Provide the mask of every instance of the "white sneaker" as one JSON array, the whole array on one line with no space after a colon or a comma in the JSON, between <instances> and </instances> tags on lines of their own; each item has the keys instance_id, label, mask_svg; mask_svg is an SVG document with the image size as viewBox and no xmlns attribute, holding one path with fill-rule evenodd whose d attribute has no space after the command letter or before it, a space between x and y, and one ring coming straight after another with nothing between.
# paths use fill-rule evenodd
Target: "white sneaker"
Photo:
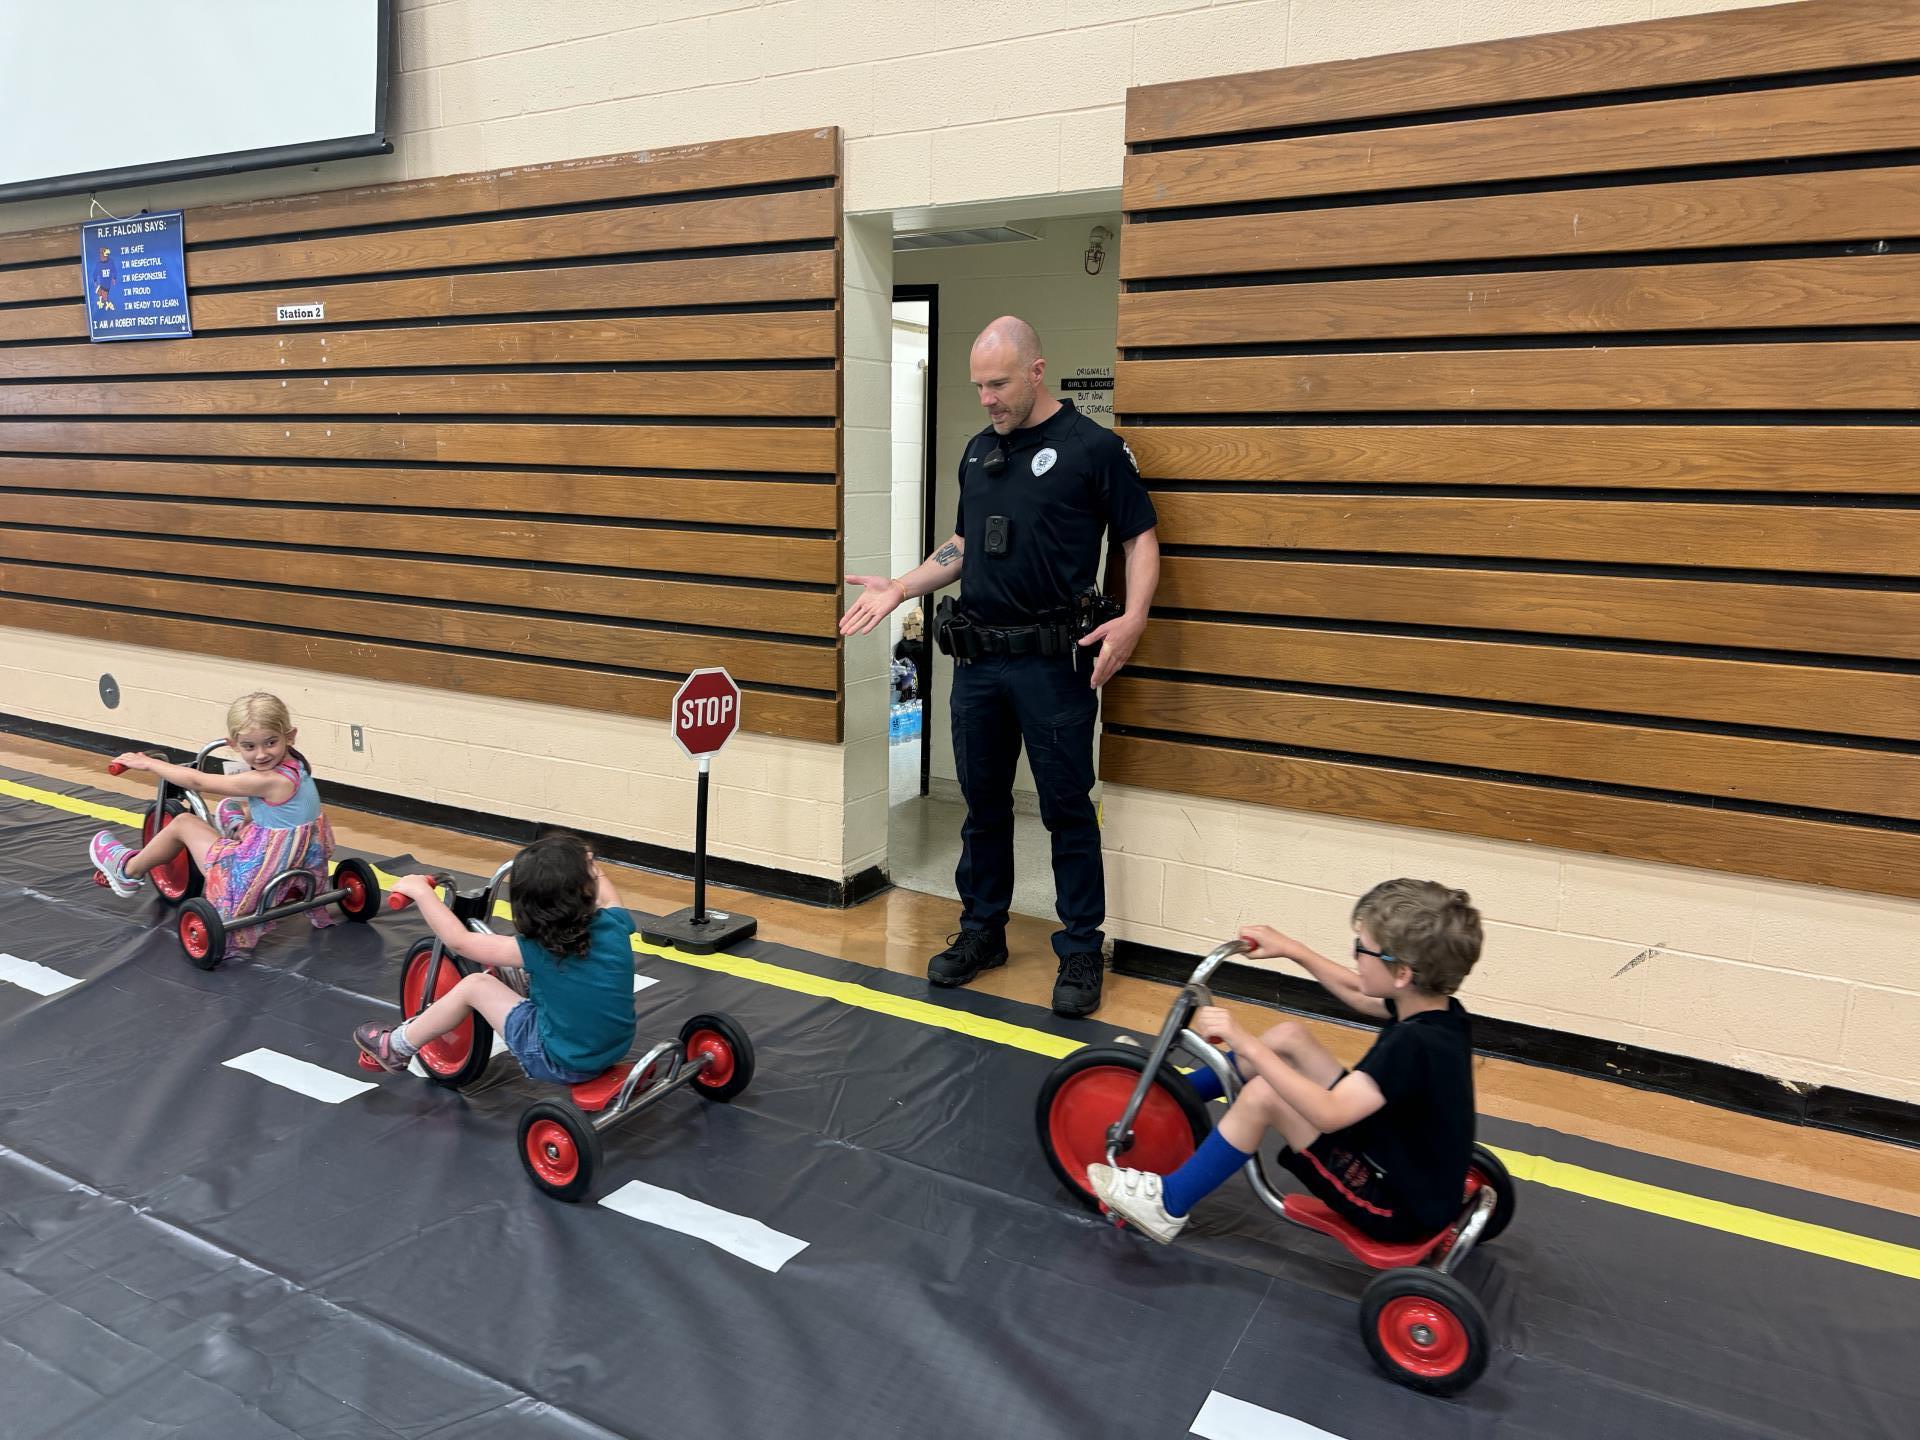
<instances>
[{"instance_id":1,"label":"white sneaker","mask_svg":"<svg viewBox=\"0 0 1920 1440\"><path fill-rule=\"evenodd\" d=\"M1088 1167L1089 1185L1108 1208L1153 1240L1163 1244L1172 1242L1185 1226L1189 1216L1171 1216L1164 1207L1161 1174L1129 1168L1093 1164Z\"/></svg>"}]
</instances>

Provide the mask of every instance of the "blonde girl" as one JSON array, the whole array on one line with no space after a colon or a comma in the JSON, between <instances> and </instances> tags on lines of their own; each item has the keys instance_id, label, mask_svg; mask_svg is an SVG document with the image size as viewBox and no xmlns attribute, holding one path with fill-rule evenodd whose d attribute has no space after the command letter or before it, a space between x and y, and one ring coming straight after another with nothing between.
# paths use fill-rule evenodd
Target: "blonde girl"
<instances>
[{"instance_id":1,"label":"blonde girl","mask_svg":"<svg viewBox=\"0 0 1920 1440\"><path fill-rule=\"evenodd\" d=\"M242 767L232 773L210 774L131 751L118 757L119 765L156 774L172 785L222 799L215 813L221 823L219 830L192 814L178 815L138 851L103 829L92 838L89 858L116 895L136 895L147 872L187 850L206 878L205 896L225 920L264 908L264 890L273 876L291 868L311 871L317 888L323 888L334 841L308 762L293 746L297 735L285 703L269 693L255 692L235 700L227 715L228 743ZM239 929L228 942L240 950L250 950L271 925ZM329 909L308 912L316 929L335 923Z\"/></svg>"}]
</instances>

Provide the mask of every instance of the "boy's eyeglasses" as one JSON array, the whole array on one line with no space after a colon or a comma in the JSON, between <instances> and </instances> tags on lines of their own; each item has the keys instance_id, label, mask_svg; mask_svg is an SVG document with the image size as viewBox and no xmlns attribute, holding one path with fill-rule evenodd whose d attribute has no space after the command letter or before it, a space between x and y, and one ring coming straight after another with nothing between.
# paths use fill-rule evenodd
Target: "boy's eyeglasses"
<instances>
[{"instance_id":1,"label":"boy's eyeglasses","mask_svg":"<svg viewBox=\"0 0 1920 1440\"><path fill-rule=\"evenodd\" d=\"M1388 965L1406 963L1398 960L1392 954L1379 950L1371 949L1365 946L1357 936L1353 943L1353 953L1356 961L1363 955L1371 956Z\"/></svg>"}]
</instances>

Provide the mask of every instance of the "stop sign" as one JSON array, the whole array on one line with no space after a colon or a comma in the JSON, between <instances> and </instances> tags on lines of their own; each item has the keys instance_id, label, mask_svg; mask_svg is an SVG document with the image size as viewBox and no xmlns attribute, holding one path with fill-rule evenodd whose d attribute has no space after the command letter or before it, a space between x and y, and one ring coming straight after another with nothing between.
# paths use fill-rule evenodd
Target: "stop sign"
<instances>
[{"instance_id":1,"label":"stop sign","mask_svg":"<svg viewBox=\"0 0 1920 1440\"><path fill-rule=\"evenodd\" d=\"M703 758L719 751L739 726L742 692L724 668L708 668L694 671L675 693L670 712L670 720L673 737L691 758Z\"/></svg>"}]
</instances>

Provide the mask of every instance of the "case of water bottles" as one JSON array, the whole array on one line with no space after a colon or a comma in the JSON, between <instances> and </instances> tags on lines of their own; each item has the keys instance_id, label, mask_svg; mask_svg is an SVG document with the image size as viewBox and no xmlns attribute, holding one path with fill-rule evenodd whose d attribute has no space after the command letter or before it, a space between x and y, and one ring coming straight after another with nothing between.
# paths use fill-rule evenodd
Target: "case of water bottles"
<instances>
[{"instance_id":1,"label":"case of water bottles","mask_svg":"<svg viewBox=\"0 0 1920 1440\"><path fill-rule=\"evenodd\" d=\"M921 734L921 708L918 700L893 704L890 710L889 738L891 744L898 744L917 737Z\"/></svg>"}]
</instances>

